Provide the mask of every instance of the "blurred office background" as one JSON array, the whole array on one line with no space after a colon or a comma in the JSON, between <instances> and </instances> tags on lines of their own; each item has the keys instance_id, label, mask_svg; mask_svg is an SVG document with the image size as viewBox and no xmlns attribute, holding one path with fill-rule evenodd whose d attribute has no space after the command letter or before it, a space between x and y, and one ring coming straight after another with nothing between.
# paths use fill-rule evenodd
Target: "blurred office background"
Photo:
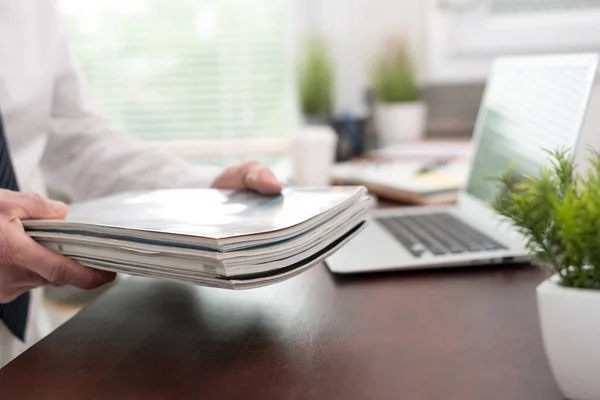
<instances>
[{"instance_id":1,"label":"blurred office background","mask_svg":"<svg viewBox=\"0 0 600 400\"><path fill-rule=\"evenodd\" d=\"M271 165L288 155L290 137L302 123L298 90L298 68L307 38L319 38L326 46L332 61L334 86L333 114L367 119L371 110L368 101L373 66L386 44L392 42L404 43L428 111L422 137L467 137L471 135L489 66L494 57L502 55L592 51L600 50L600 0L127 0L96 0L88 2L77 0L59 0L74 53L90 83L100 105L118 127L139 138L168 148L194 162L224 165L249 159L258 159ZM600 146L600 89L595 90L582 140Z\"/></svg>"},{"instance_id":2,"label":"blurred office background","mask_svg":"<svg viewBox=\"0 0 600 400\"><path fill-rule=\"evenodd\" d=\"M66 20L75 53L102 107L118 126L141 139L156 142L197 162L231 163L238 159L275 157L286 152L287 139L301 121L298 104L296 74L304 41L311 36L326 41L334 63L335 112L362 116L369 111L364 96L370 85L370 70L383 46L393 40L405 42L416 71L429 111L424 136L467 136L471 134L490 61L498 55L600 50L600 0L191 0L96 0L92 2L60 0L61 10ZM590 113L593 120L600 103L596 95Z\"/></svg>"}]
</instances>

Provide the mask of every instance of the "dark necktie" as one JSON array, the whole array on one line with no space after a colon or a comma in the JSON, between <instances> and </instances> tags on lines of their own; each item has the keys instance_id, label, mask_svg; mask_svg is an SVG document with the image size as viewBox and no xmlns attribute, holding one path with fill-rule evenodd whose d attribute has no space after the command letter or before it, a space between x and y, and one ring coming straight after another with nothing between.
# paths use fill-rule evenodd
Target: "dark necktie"
<instances>
[{"instance_id":1,"label":"dark necktie","mask_svg":"<svg viewBox=\"0 0 600 400\"><path fill-rule=\"evenodd\" d=\"M10 303L6 304L0 304L0 318L12 333L19 339L24 340L30 299L30 293L26 292ZM2 118L0 113L0 188L7 189L15 191L19 190L9 153L3 127Z\"/></svg>"}]
</instances>

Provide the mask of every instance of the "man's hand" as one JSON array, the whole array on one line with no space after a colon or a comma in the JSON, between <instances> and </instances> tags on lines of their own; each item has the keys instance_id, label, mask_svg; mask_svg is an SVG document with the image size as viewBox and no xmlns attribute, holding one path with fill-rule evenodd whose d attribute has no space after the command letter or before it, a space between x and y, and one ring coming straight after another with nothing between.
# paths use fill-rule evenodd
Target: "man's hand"
<instances>
[{"instance_id":1,"label":"man's hand","mask_svg":"<svg viewBox=\"0 0 600 400\"><path fill-rule=\"evenodd\" d=\"M215 180L212 185L213 188L222 189L246 189L253 190L265 195L274 195L280 193L284 186L269 169L257 162L253 161L241 165L228 168L219 176Z\"/></svg>"},{"instance_id":2,"label":"man's hand","mask_svg":"<svg viewBox=\"0 0 600 400\"><path fill-rule=\"evenodd\" d=\"M83 266L72 260L39 245L26 234L21 223L21 219L61 219L66 216L68 209L64 203L51 201L39 195L14 192L0 189L0 303L7 303L13 300L21 294L35 287L47 284L63 284L75 286L84 289L93 289L116 278L114 273L94 270Z\"/></svg>"}]
</instances>

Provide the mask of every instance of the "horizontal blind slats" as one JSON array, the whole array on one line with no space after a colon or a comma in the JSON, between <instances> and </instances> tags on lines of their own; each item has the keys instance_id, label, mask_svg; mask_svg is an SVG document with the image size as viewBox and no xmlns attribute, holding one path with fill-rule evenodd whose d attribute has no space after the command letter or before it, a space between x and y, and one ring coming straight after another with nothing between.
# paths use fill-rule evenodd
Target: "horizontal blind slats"
<instances>
[{"instance_id":1,"label":"horizontal blind slats","mask_svg":"<svg viewBox=\"0 0 600 400\"><path fill-rule=\"evenodd\" d=\"M141 138L151 140L174 140L240 136L247 137L275 137L284 135L293 117L288 106L293 95L288 89L291 76L289 54L285 37L289 27L285 22L282 0L253 0L251 8L247 0L205 0L201 2L189 0L131 0L127 2L112 0L95 0L84 8L78 0L60 0L70 32L73 50L90 82L100 106L118 126Z\"/></svg>"}]
</instances>

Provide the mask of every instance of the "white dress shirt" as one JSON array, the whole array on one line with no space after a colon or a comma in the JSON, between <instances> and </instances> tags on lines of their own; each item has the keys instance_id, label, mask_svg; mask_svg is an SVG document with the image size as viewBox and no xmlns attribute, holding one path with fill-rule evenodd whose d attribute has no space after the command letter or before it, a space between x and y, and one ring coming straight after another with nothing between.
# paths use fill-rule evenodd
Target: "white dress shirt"
<instances>
[{"instance_id":1,"label":"white dress shirt","mask_svg":"<svg viewBox=\"0 0 600 400\"><path fill-rule=\"evenodd\" d=\"M56 4L50 0L0 0L0 108L4 121L5 132L21 191L45 194L48 186L65 194L75 201L127 190L166 187L192 187L207 186L219 171L212 168L197 168L158 149L144 145L115 130L97 108L91 94L74 61L56 11ZM40 337L39 323L43 318L40 306L41 290L33 290L27 333L27 343L23 344L13 338L0 322L0 367L25 349Z\"/></svg>"}]
</instances>

